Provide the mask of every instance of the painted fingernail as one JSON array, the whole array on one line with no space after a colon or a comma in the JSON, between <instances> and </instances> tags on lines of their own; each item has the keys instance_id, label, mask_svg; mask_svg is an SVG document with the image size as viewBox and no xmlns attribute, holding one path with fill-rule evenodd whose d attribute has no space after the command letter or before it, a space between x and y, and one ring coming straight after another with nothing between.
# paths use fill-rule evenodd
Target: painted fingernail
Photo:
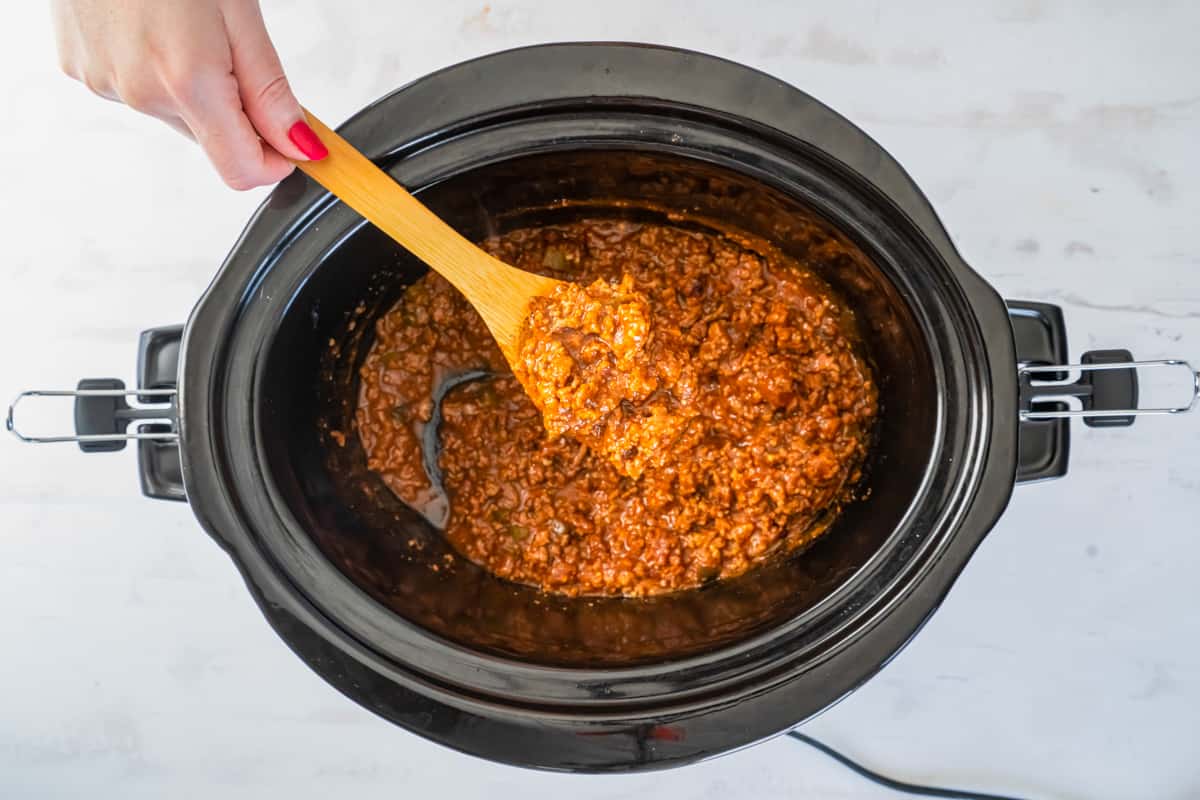
<instances>
[{"instance_id":1,"label":"painted fingernail","mask_svg":"<svg viewBox=\"0 0 1200 800\"><path fill-rule=\"evenodd\" d=\"M288 130L288 137L309 159L318 161L324 159L328 154L328 150L308 124L303 121L298 121Z\"/></svg>"}]
</instances>

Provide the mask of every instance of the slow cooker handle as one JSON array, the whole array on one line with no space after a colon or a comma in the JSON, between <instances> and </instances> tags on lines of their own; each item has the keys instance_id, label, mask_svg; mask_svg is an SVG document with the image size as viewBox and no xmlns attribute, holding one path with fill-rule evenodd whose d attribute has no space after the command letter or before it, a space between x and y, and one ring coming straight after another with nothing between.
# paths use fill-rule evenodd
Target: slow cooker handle
<instances>
[{"instance_id":1,"label":"slow cooker handle","mask_svg":"<svg viewBox=\"0 0 1200 800\"><path fill-rule=\"evenodd\" d=\"M113 378L82 379L74 390L32 390L21 392L9 406L5 427L21 441L36 444L74 442L86 453L121 451L129 441L137 441L139 449L139 475L143 493L150 497L186 501L178 443L179 433L177 391L179 351L183 326L170 326L143 331L139 341L137 389L126 389L123 381ZM29 435L20 430L15 421L17 408L26 398L74 398L74 435ZM139 423L135 433L128 430L133 423ZM128 398L134 398L139 405L130 405Z\"/></svg>"},{"instance_id":2,"label":"slow cooker handle","mask_svg":"<svg viewBox=\"0 0 1200 800\"><path fill-rule=\"evenodd\" d=\"M1068 363L1065 323L1059 306L1025 301L1006 301L1014 336L1019 382L1019 452L1017 482L1031 482L1065 475L1069 451L1069 420L1078 416L1090 427L1120 427L1132 425L1137 416L1151 414L1177 414L1192 411L1200 402L1200 373L1189 362L1177 359L1136 361L1128 350L1100 350L1085 352L1078 363ZM1187 373L1191 390L1190 400L1179 405L1144 408L1138 406L1138 369L1171 368Z\"/></svg>"}]
</instances>

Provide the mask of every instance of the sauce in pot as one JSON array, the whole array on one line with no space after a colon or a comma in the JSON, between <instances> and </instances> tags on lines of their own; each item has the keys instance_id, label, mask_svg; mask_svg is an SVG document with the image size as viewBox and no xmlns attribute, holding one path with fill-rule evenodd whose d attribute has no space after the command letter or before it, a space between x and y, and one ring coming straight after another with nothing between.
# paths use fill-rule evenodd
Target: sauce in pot
<instances>
[{"instance_id":1,"label":"sauce in pot","mask_svg":"<svg viewBox=\"0 0 1200 800\"><path fill-rule=\"evenodd\" d=\"M362 368L356 426L371 467L404 502L426 510L437 496L422 465L421 432L433 415L433 391L447 376L485 369L492 377L458 385L442 401L440 464L449 505L444 534L461 553L498 576L567 595L648 595L681 590L740 574L758 562L811 543L853 493L877 413L877 389L860 347L853 314L811 270L771 248L720 234L623 221L593 220L517 231L484 242L485 249L514 266L572 281L573 285L536 301L519 345L518 383L476 311L443 279L431 272L415 284L377 324L376 339Z\"/></svg>"}]
</instances>

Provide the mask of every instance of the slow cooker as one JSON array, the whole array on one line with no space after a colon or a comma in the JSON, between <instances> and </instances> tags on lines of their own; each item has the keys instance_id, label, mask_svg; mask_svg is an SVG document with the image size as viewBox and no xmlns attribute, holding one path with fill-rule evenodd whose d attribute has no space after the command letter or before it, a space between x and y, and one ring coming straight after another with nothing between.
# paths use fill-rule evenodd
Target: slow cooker
<instances>
[{"instance_id":1,"label":"slow cooker","mask_svg":"<svg viewBox=\"0 0 1200 800\"><path fill-rule=\"evenodd\" d=\"M301 659L349 698L401 727L461 751L515 765L568 771L625 771L681 765L778 735L830 706L883 668L933 613L1020 483L1063 476L1068 468L1070 416L1094 425L1129 425L1138 413L1178 413L1196 406L1200 375L1183 361L1135 362L1125 350L1094 351L1070 365L1061 310L1048 304L1005 301L961 259L921 190L879 144L817 100L761 72L711 56L656 46L593 43L538 46L486 56L424 77L360 111L339 131L464 234L476 238L518 227L592 216L675 221L763 237L818 270L857 310L882 389L882 424L867 468L867 494L809 551L701 589L647 599L563 598L497 579L459 556L432 527L369 473L352 430L356 368L371 342L373 323L426 268L299 172L282 182L255 214L185 325L145 331L139 344L136 389L112 379L89 379L67 394L76 396L76 436L31 437L8 416L8 428L26 441L77 440L85 451L118 449L136 440L142 491L150 497L186 501L213 539L227 551L271 625ZM1153 366L1186 371L1192 399L1171 408L1137 409L1137 368ZM849 245L832 261L819 257L822 240Z\"/></svg>"}]
</instances>

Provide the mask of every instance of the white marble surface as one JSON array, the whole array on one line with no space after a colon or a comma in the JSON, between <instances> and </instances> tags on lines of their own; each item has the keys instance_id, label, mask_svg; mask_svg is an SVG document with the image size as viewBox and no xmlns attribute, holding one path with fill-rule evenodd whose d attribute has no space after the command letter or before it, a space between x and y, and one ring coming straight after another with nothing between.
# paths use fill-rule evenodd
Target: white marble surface
<instances>
[{"instance_id":1,"label":"white marble surface","mask_svg":"<svg viewBox=\"0 0 1200 800\"><path fill-rule=\"evenodd\" d=\"M267 18L301 98L332 121L432 69L493 50L555 39L651 40L705 50L765 69L811 92L860 124L890 149L926 189L966 258L1007 296L1058 302L1065 308L1074 353L1093 346L1130 346L1139 357L1200 355L1200 5L1107 2L857 3L511 0L434 2L268 2ZM510 797L614 800L644 796L746 798L891 797L798 744L782 739L689 769L636 777L576 777L530 773L459 756L394 728L344 699L312 674L267 628L231 565L182 505L145 501L137 493L132 453L85 457L69 446L36 448L0 441L0 798ZM1200 589L1200 415L1140 421L1133 429L1095 432L1076 427L1070 476L1056 483L1022 488L931 624L877 679L809 726L813 732L888 771L914 779L1060 798L1192 798L1200 796ZM164 126L93 98L56 73L44 3L11 3L0 36L0 207L5 252L0 270L0 398L27 387L64 387L89 374L132 377L135 337L143 327L182 321L264 192L237 195L222 188L195 149Z\"/></svg>"}]
</instances>

